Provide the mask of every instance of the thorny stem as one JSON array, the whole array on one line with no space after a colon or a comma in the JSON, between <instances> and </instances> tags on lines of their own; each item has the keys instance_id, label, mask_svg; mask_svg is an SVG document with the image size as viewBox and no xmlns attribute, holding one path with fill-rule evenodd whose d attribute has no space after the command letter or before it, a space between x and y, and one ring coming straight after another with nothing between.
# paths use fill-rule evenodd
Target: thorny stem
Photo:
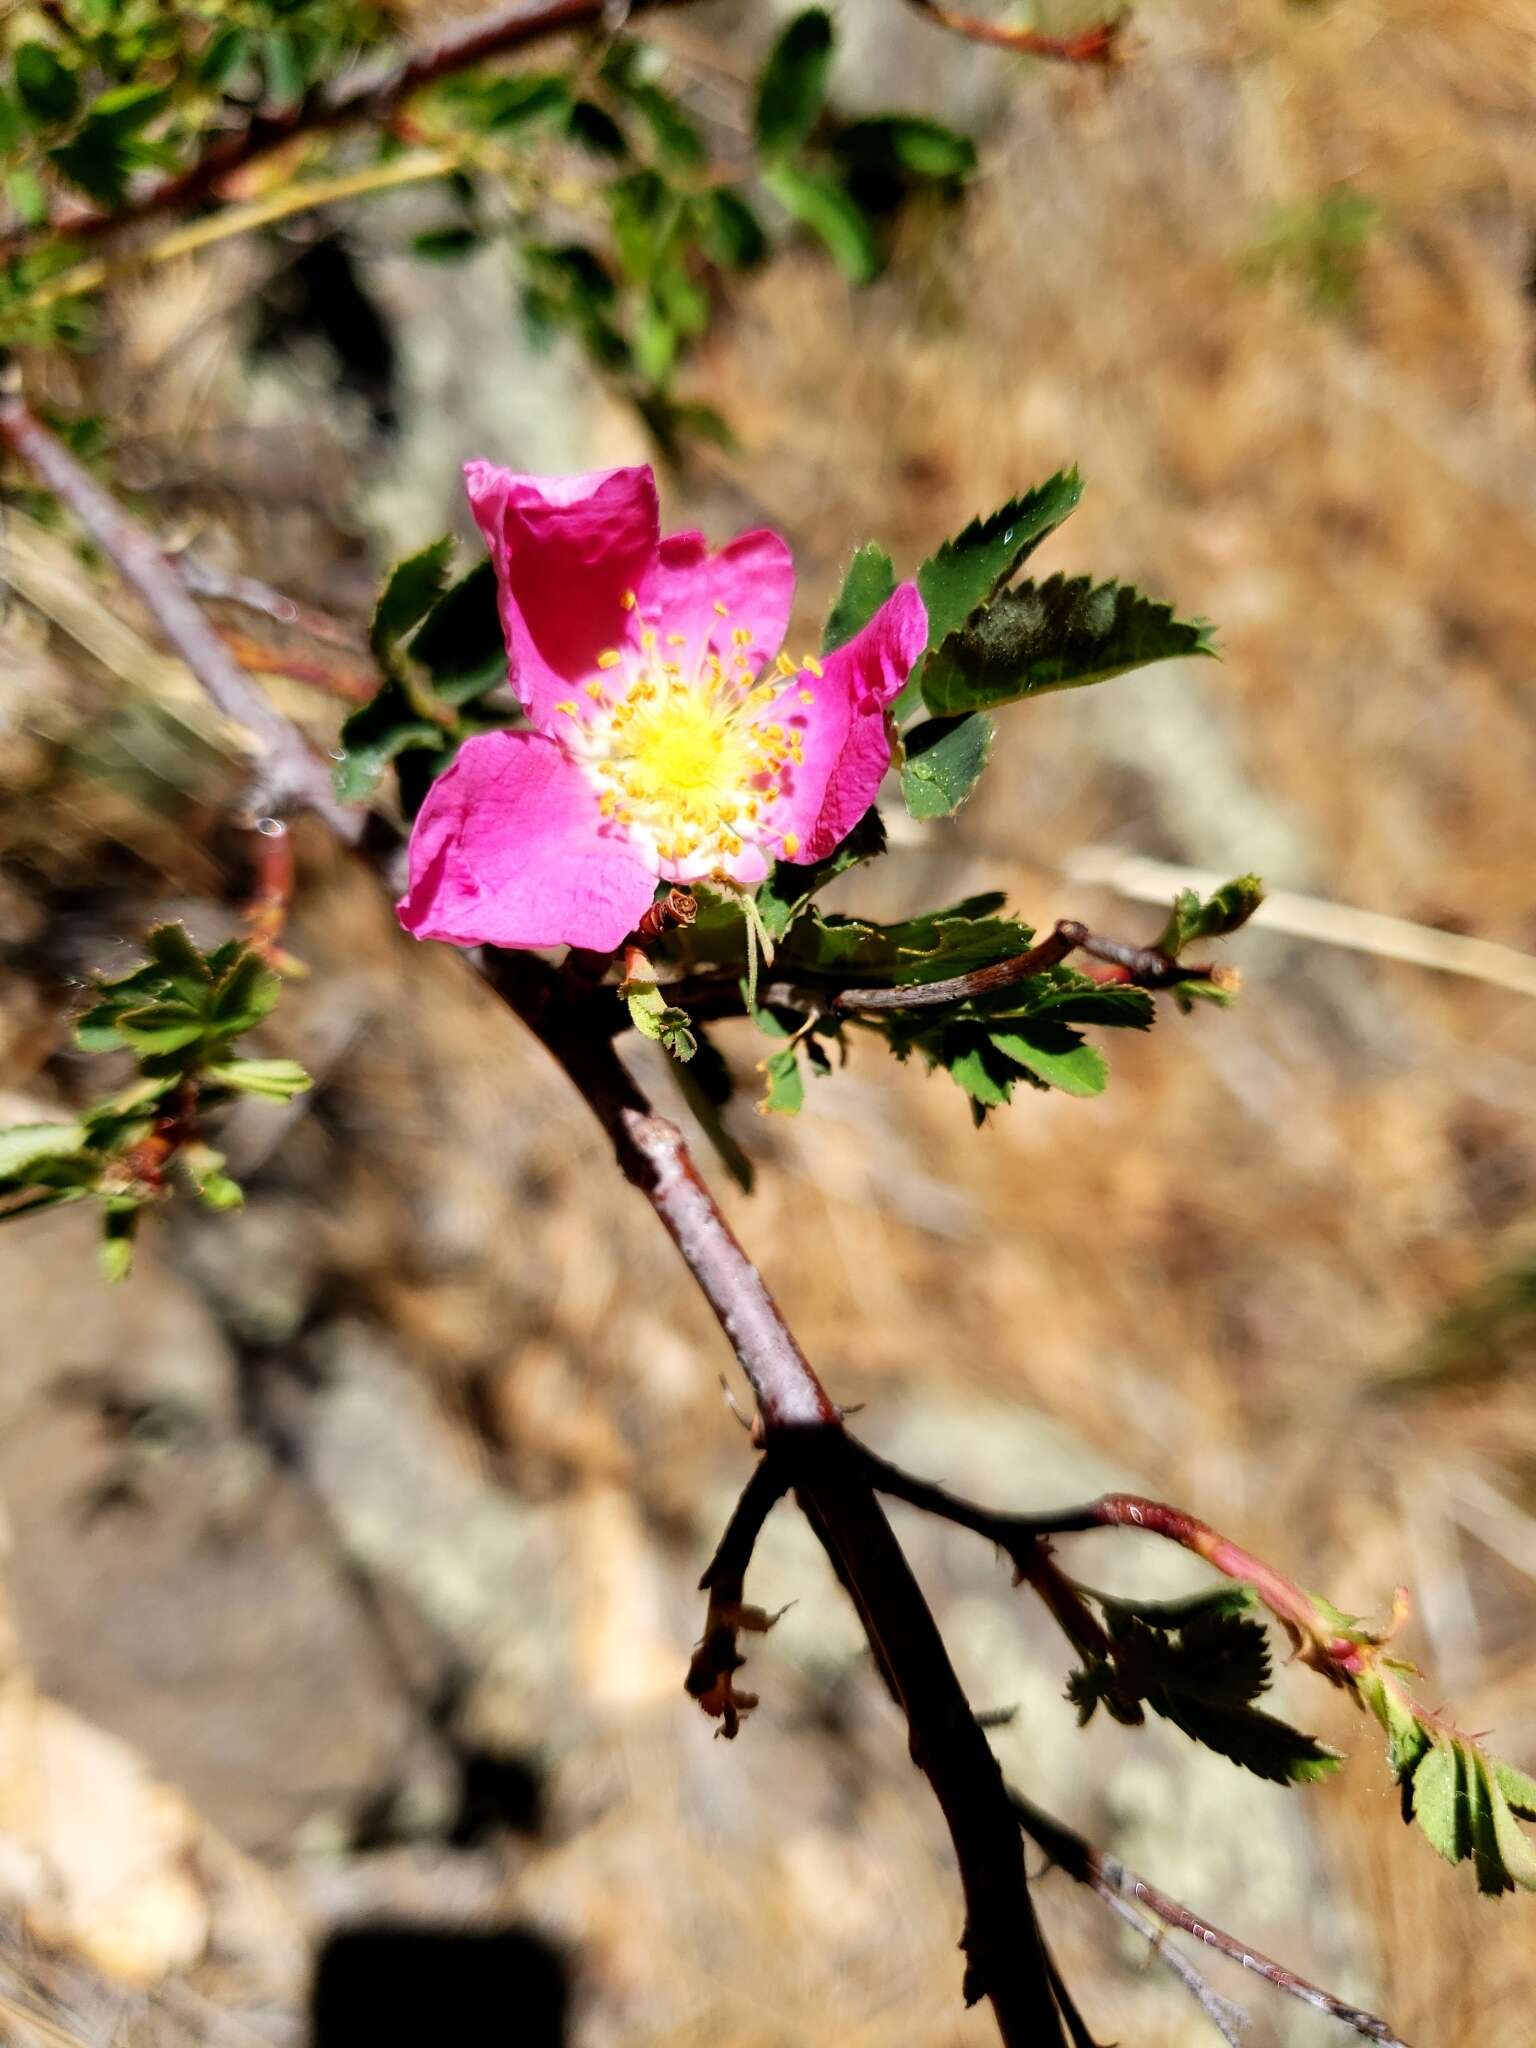
<instances>
[{"instance_id":1,"label":"thorny stem","mask_svg":"<svg viewBox=\"0 0 1536 2048\"><path fill-rule=\"evenodd\" d=\"M1201 1917L1014 1791L1010 1794L1021 1826L1058 1866L1109 1903L1144 1908L1165 1927L1189 1933L1204 1946L1231 1959L1285 1993L1354 2028L1357 2033L1388 2048L1409 2048L1387 2022L1336 1996ZM1158 1952L1168 1961L1174 1952L1162 1947Z\"/></svg>"},{"instance_id":2,"label":"thorny stem","mask_svg":"<svg viewBox=\"0 0 1536 2048\"><path fill-rule=\"evenodd\" d=\"M545 0L538 6L497 6L454 25L441 38L362 82L338 81L280 112L258 113L242 130L214 144L194 164L152 186L115 212L86 212L54 216L41 228L0 237L0 259L56 233L73 239L94 240L140 222L192 206L217 193L222 183L298 138L319 135L362 123L387 124L397 109L417 92L477 63L518 50L553 35L603 23L610 15L610 0ZM625 12L632 14L681 0L629 0Z\"/></svg>"},{"instance_id":3,"label":"thorny stem","mask_svg":"<svg viewBox=\"0 0 1536 2048\"><path fill-rule=\"evenodd\" d=\"M361 819L334 799L326 767L301 734L274 709L233 658L150 535L124 512L60 441L30 411L14 385L0 385L0 441L67 506L136 592L216 708L247 733L258 764L249 797L253 811L315 810L342 839L354 843L361 831Z\"/></svg>"},{"instance_id":4,"label":"thorny stem","mask_svg":"<svg viewBox=\"0 0 1536 2048\"><path fill-rule=\"evenodd\" d=\"M1126 17L1122 15L1069 34L1057 36L1027 26L1009 26L973 16L941 4L941 0L908 0L908 4L936 25L963 38L1023 54L1074 63L1102 63L1111 59Z\"/></svg>"}]
</instances>

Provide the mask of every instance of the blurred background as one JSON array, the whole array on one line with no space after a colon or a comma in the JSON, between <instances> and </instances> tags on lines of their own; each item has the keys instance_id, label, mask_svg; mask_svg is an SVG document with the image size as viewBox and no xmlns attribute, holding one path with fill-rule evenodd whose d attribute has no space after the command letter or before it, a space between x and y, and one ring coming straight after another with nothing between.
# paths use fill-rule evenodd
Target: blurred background
<instances>
[{"instance_id":1,"label":"blurred background","mask_svg":"<svg viewBox=\"0 0 1536 2048\"><path fill-rule=\"evenodd\" d=\"M0 1935L0 2039L7 2042L695 2044L981 2044L992 2024L959 2008L959 1904L943 1827L824 1560L792 1511L769 1523L750 1596L786 1613L744 1674L763 1702L731 1745L682 1698L701 1570L750 1460L721 1388L726 1347L581 1104L450 951L413 946L320 835L304 833L291 950L308 965L270 1035L320 1080L292 1109L241 1108L228 1134L247 1209L156 1217L129 1285L96 1282L89 1217L69 1209L1 1232L0 1891L31 1903ZM1143 0L1111 72L1034 65L946 38L892 0L844 0L835 93L846 106L922 108L978 137L983 168L959 209L912 216L880 281L856 292L811 248L736 286L688 379L738 436L662 483L671 525L780 527L800 567L797 643L812 640L854 543L878 535L905 571L968 518L1075 460L1089 488L1041 564L1122 577L1216 622L1224 655L1007 710L983 794L839 886L875 916L1000 885L1019 916L1151 936L1159 914L1104 885L1111 851L1231 874L1536 952L1536 13L1527 0ZM1044 1508L1120 1485L1180 1501L1353 1612L1380 1612L1405 1580L1427 1698L1536 1768L1536 1004L1516 991L1265 929L1232 943L1244 1001L1120 1038L1102 1101L1030 1094L977 1135L958 1090L865 1051L793 1121L736 1116L760 1191L723 1199L823 1376L881 1453L995 1503ZM565 352L532 353L500 253L445 272L398 252L430 206L406 194L238 241L114 288L109 346L58 375L57 400L112 419L120 478L160 530L344 618L363 619L385 565L463 519L457 469L467 455L550 472L650 458L641 427ZM1401 1827L1377 1732L1304 1672L1280 1674L1278 1707L1352 1753L1339 1780L1287 1793L1244 1776L1165 1726L1076 1730L1061 1689L1070 1655L983 1544L903 1515L900 1524L977 1706L1018 1711L994 1736L1011 1779L1152 1879L1302 1971L1384 2012L1418 2048L1529 2040L1536 1965L1530 1902L1489 1902ZM151 914L230 930L239 849L216 821L238 767L123 589L20 507L7 520L8 609L0 633L0 1044L6 1117L47 1115L95 1084L64 1035L89 973L116 965ZM1039 1885L1042 1918L1097 2037L1155 2048L1212 2038L1168 1974L1059 1874ZM687 95L751 74L771 10L712 4L648 25ZM1199 1577L1130 1535L1077 1539L1070 1560L1095 1585L1176 1591ZM1348 2036L1212 1961L1261 2048ZM338 705L277 674L273 696L333 745ZM335 686L367 685L363 654L308 649ZM744 1025L721 1042L747 1084L761 1048Z\"/></svg>"}]
</instances>

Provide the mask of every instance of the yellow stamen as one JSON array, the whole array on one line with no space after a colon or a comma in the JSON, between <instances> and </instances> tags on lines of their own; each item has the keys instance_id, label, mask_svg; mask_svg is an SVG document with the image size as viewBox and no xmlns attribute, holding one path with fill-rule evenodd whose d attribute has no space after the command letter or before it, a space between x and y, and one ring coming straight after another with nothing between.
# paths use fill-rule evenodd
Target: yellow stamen
<instances>
[{"instance_id":1,"label":"yellow stamen","mask_svg":"<svg viewBox=\"0 0 1536 2048\"><path fill-rule=\"evenodd\" d=\"M795 676L798 672L795 664L785 653L781 652L778 657L775 665L779 674L787 678Z\"/></svg>"},{"instance_id":2,"label":"yellow stamen","mask_svg":"<svg viewBox=\"0 0 1536 2048\"><path fill-rule=\"evenodd\" d=\"M554 706L554 710L558 713L563 713L575 716L578 711L578 705L573 701L561 701Z\"/></svg>"},{"instance_id":3,"label":"yellow stamen","mask_svg":"<svg viewBox=\"0 0 1536 2048\"><path fill-rule=\"evenodd\" d=\"M822 665L818 659L812 655L803 656L802 667L807 670L814 676L819 679L823 676L824 672Z\"/></svg>"},{"instance_id":4,"label":"yellow stamen","mask_svg":"<svg viewBox=\"0 0 1536 2048\"><path fill-rule=\"evenodd\" d=\"M669 646L678 647L686 645L686 635L679 633L669 633L666 637L666 642Z\"/></svg>"},{"instance_id":5,"label":"yellow stamen","mask_svg":"<svg viewBox=\"0 0 1536 2048\"><path fill-rule=\"evenodd\" d=\"M584 692L595 701L602 701L606 695L604 683L594 679L583 685Z\"/></svg>"},{"instance_id":6,"label":"yellow stamen","mask_svg":"<svg viewBox=\"0 0 1536 2048\"><path fill-rule=\"evenodd\" d=\"M800 844L797 834L789 833L784 836L783 843L783 849L785 857L792 860L798 852Z\"/></svg>"},{"instance_id":7,"label":"yellow stamen","mask_svg":"<svg viewBox=\"0 0 1536 2048\"><path fill-rule=\"evenodd\" d=\"M597 657L597 664L600 669L610 669L619 665L622 658L619 651L610 649L600 652Z\"/></svg>"},{"instance_id":8,"label":"yellow stamen","mask_svg":"<svg viewBox=\"0 0 1536 2048\"><path fill-rule=\"evenodd\" d=\"M627 611L635 609L637 602L637 595L632 589L624 592L620 600L622 608Z\"/></svg>"},{"instance_id":9,"label":"yellow stamen","mask_svg":"<svg viewBox=\"0 0 1536 2048\"><path fill-rule=\"evenodd\" d=\"M815 700L814 693L808 690L802 690L798 693L799 701L804 704L813 704Z\"/></svg>"},{"instance_id":10,"label":"yellow stamen","mask_svg":"<svg viewBox=\"0 0 1536 2048\"><path fill-rule=\"evenodd\" d=\"M728 607L721 601L716 599L713 604L713 609L719 616L724 617L728 616Z\"/></svg>"}]
</instances>

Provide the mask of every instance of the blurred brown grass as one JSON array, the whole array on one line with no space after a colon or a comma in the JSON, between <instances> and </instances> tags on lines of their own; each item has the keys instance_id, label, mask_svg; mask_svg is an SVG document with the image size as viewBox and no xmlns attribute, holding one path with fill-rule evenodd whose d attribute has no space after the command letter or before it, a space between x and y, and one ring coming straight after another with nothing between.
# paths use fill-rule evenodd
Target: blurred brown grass
<instances>
[{"instance_id":1,"label":"blurred brown grass","mask_svg":"<svg viewBox=\"0 0 1536 2048\"><path fill-rule=\"evenodd\" d=\"M740 295L699 374L744 444L671 498L678 523L777 522L795 543L809 627L853 542L878 533L908 565L977 510L1075 459L1090 489L1043 564L1118 574L1216 619L1225 663L1126 680L1008 714L986 794L953 825L914 831L847 895L879 914L1000 882L1034 922L1072 913L1136 932L1147 914L1059 880L1073 847L1105 840L1536 948L1534 776L1536 9L1524 4L1275 5L1162 0L1138 13L1123 69L1108 78L973 64L888 7L846 10L887 95L914 82L950 110L982 95L997 127L964 213L911 223L890 275L857 298L808 256ZM467 1723L546 1758L547 1829L488 1872L428 1845L296 1856L292 1816L259 1848L309 1930L381 1909L524 1916L577 1948L581 2039L625 2042L984 2041L955 2005L954 1904L941 1842L830 1586L790 1530L770 1532L760 1597L801 1604L752 1659L765 1703L733 1751L688 1720L677 1688L696 1616L688 1588L746 1458L715 1389L720 1343L584 1118L449 958L410 953L349 875L313 848L295 946L315 972L294 1005L295 1049L334 1071L322 1108L269 1157L247 1216L180 1231L143 1286L202 1291L245 1349L310 1345L322 1392L283 1397L309 1487L344 1549L472 1667ZM1406 1579L1431 1694L1529 1768L1536 1473L1532 1327L1498 1290L1536 1257L1536 1013L1518 996L1255 932L1237 942L1245 1001L1118 1048L1105 1100L1028 1099L977 1138L957 1091L861 1055L791 1126L739 1120L762 1165L759 1195L728 1204L806 1344L873 1442L956 1482L1044 1505L1124 1474L1193 1507L1349 1608L1374 1611ZM1286 1707L1356 1753L1341 1782L1287 1798L1194 1768L1176 1738L1066 1728L1059 1648L1019 1612L984 1552L918 1531L919 1554L979 1704L1024 1704L1000 1746L1030 1787L1267 1948L1376 2002L1413 2041L1521 2043L1533 1992L1528 1902L1487 1903L1400 1828L1373 1734L1287 1676ZM247 386L227 316L250 274L239 257L125 302L122 348L95 370L181 514L220 519L265 573L332 602L365 583L357 506L331 479L356 427L319 396ZM156 1341L112 1326L116 1302L66 1339L31 1321L1 1474L24 1545L14 1569L24 1648L48 1686L125 1735L221 1819L219 1779L194 1742L164 1746L158 1671L67 1628L104 1566L68 1508L101 1456L83 1425L59 1443L45 1391L84 1348L154 1382ZM29 855L14 914L79 920L78 966L135 913L145 873L172 903L210 888L198 817L117 796L24 730L11 740L34 806L6 832ZM1151 2047L1199 2038L1196 2017L1053 1881L1049 1922L1098 2029ZM1277 207L1309 208L1342 182L1376 206L1347 312L1320 318L1300 273L1255 280L1249 261ZM347 1459L396 1455L343 1357L354 1324L377 1356L431 1386L440 1438L410 1425L463 1491L379 1502ZM20 618L27 726L124 726L111 676ZM13 1080L37 1089L62 989L13 970L5 987ZM447 1502L492 1519L517 1504L539 1564L515 1599L476 1569L481 1523L455 1530ZM380 262L431 406L443 316ZM634 430L603 408L572 411L579 460L623 459ZM481 448L452 402L429 426L437 472ZM167 1568L140 1530L119 1597L151 1602ZM1261 2040L1324 2040L1243 1985ZM312 432L297 489L273 461L296 417ZM519 1635L545 1628L548 1671L507 1673ZM205 480L220 462L271 486L218 493ZM1097 1547L1088 1576L1113 1581L1141 1561ZM748 1083L757 1049L741 1032L723 1041ZM238 1740L267 1757L258 1697ZM263 1654L243 1632L221 1682ZM10 1259L53 1257L39 1224Z\"/></svg>"}]
</instances>

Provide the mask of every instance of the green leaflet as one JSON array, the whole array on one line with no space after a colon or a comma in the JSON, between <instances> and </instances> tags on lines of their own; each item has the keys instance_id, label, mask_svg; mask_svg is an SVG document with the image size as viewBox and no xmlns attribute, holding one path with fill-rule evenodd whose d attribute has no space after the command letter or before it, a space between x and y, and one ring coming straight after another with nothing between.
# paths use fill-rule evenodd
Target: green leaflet
<instances>
[{"instance_id":1,"label":"green leaflet","mask_svg":"<svg viewBox=\"0 0 1536 2048\"><path fill-rule=\"evenodd\" d=\"M1147 1706L1197 1742L1263 1779L1280 1784L1311 1782L1333 1773L1342 1761L1338 1753L1255 1705L1271 1683L1271 1661L1266 1631L1250 1614L1255 1602L1251 1588L1236 1585L1182 1601L1131 1603L1077 1588L1101 1608L1110 1639L1109 1656L1092 1659L1069 1680L1068 1693L1085 1723L1100 1704L1125 1725L1140 1725Z\"/></svg>"},{"instance_id":2,"label":"green leaflet","mask_svg":"<svg viewBox=\"0 0 1536 2048\"><path fill-rule=\"evenodd\" d=\"M822 637L822 654L834 651L851 641L894 592L896 583L891 556L876 543L869 541L855 551L838 596L827 618Z\"/></svg>"},{"instance_id":3,"label":"green leaflet","mask_svg":"<svg viewBox=\"0 0 1536 2048\"><path fill-rule=\"evenodd\" d=\"M1176 897L1168 923L1155 943L1158 949L1176 959L1188 945L1229 936L1252 917L1264 901L1263 884L1257 875L1247 874L1225 884L1203 903L1195 890L1182 890Z\"/></svg>"},{"instance_id":4,"label":"green leaflet","mask_svg":"<svg viewBox=\"0 0 1536 2048\"><path fill-rule=\"evenodd\" d=\"M928 613L930 648L936 647L1009 582L1040 542L1069 516L1081 498L1081 478L1075 469L1057 474L983 518L976 519L954 538L947 541L917 570L917 582Z\"/></svg>"},{"instance_id":5,"label":"green leaflet","mask_svg":"<svg viewBox=\"0 0 1536 2048\"><path fill-rule=\"evenodd\" d=\"M1169 606L1144 598L1131 587L1057 575L1042 585L1028 583L1007 592L973 615L926 658L922 681L924 703L938 716L994 707L1058 689L1084 687L1164 659L1215 654L1206 624L1176 620Z\"/></svg>"},{"instance_id":6,"label":"green leaflet","mask_svg":"<svg viewBox=\"0 0 1536 2048\"><path fill-rule=\"evenodd\" d=\"M754 133L763 162L797 151L809 138L823 107L834 46L834 32L830 16L822 8L810 8L794 16L786 25L771 50L758 79L754 109Z\"/></svg>"},{"instance_id":7,"label":"green leaflet","mask_svg":"<svg viewBox=\"0 0 1536 2048\"><path fill-rule=\"evenodd\" d=\"M763 185L793 217L819 237L839 267L856 284L869 283L879 272L882 258L872 222L847 189L831 172L782 162L771 165L763 173Z\"/></svg>"},{"instance_id":8,"label":"green leaflet","mask_svg":"<svg viewBox=\"0 0 1536 2048\"><path fill-rule=\"evenodd\" d=\"M952 816L972 793L989 761L996 732L992 720L981 712L955 719L930 719L906 737L901 779L903 795L910 815L918 819Z\"/></svg>"}]
</instances>

